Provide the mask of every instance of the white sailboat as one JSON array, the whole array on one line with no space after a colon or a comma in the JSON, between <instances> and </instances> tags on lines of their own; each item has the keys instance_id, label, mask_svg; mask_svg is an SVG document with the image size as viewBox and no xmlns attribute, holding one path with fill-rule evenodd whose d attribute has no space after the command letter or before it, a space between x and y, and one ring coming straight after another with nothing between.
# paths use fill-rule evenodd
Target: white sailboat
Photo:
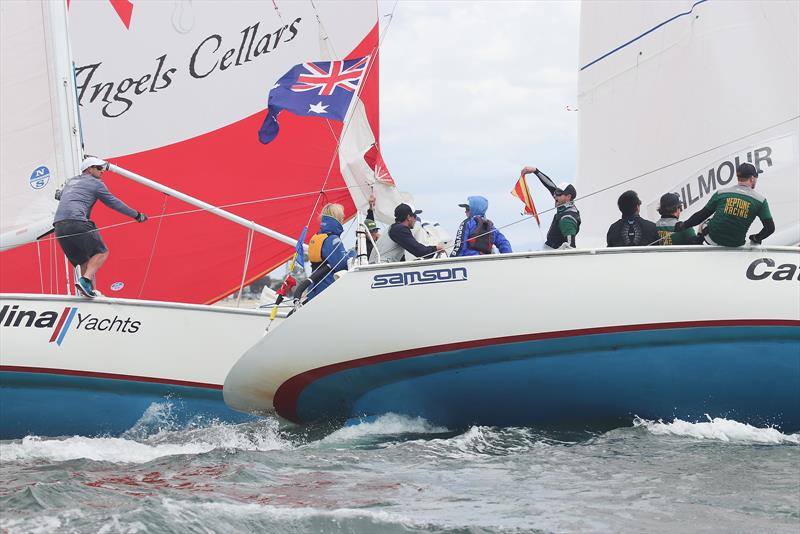
<instances>
[{"instance_id":1,"label":"white sailboat","mask_svg":"<svg viewBox=\"0 0 800 534\"><path fill-rule=\"evenodd\" d=\"M341 170L334 165L339 135L326 121L295 122L288 116L279 146L266 148L256 141L270 85L294 63L338 55L377 47L377 11L369 4L276 6L250 3L140 3L123 8L122 3L2 2L3 39L2 110L2 251L0 273L0 440L27 435L118 434L132 427L154 402L175 402L176 423L200 418L238 421L248 417L227 408L221 400L222 382L233 361L263 334L270 311L206 305L234 292L279 265L294 252L295 241L322 189L332 201L347 198L347 217L356 213ZM77 173L82 141L98 156L111 160L110 188L127 203L152 216L146 225L124 225L111 210L96 209L94 216L112 253L100 273L97 286L107 297L90 300L72 295L72 274L52 237L35 241L52 226L55 188ZM373 135L366 118L377 122L377 66L374 87L363 116L362 135ZM305 154L286 155L307 141L315 146ZM159 178L162 185L121 167ZM77 61L73 72L68 35ZM299 165L305 170L283 174ZM237 204L225 211L219 204Z\"/></svg>"},{"instance_id":2,"label":"white sailboat","mask_svg":"<svg viewBox=\"0 0 800 534\"><path fill-rule=\"evenodd\" d=\"M762 179L780 229L769 246L730 248L686 246L569 250L447 259L386 265L358 266L252 346L233 367L225 380L224 397L230 407L247 412L274 412L290 421L345 420L398 412L448 426L555 424L620 425L634 418L699 420L707 415L797 431L800 420L800 248L780 245L796 243L792 228L799 215L797 129L800 67L797 57L799 6L795 3L673 2L583 3L581 38L579 191L578 206L585 214L579 242L594 229L596 241L614 219L616 197L632 187L648 202L709 170L720 168L722 158L749 157L765 171ZM775 138L791 149L769 162L758 148ZM383 319L367 331L355 318L364 309ZM774 83L730 87L761 74ZM740 66L741 52L748 58L769 57L763 70L754 62ZM689 209L701 204L685 190ZM488 294L498 299L489 306L482 303ZM498 280L508 281L498 292Z\"/></svg>"}]
</instances>

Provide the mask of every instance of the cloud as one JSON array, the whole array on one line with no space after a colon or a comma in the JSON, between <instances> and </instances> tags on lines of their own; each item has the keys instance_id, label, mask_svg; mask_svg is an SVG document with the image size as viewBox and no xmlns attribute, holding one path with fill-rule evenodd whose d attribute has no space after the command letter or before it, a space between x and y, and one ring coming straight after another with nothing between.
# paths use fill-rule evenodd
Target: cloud
<instances>
[{"instance_id":1,"label":"cloud","mask_svg":"<svg viewBox=\"0 0 800 534\"><path fill-rule=\"evenodd\" d=\"M456 205L470 194L482 194L491 200L490 216L499 227L520 219L521 203L509 194L523 165L537 165L556 180L572 180L576 172L577 112L567 111L566 106L576 107L577 93L579 3L575 2L399 2L381 47L381 142L384 156L401 189L411 191L428 216L454 232L463 215ZM527 250L541 241L534 223L526 221L503 230L517 250ZM535 178L530 184L540 211L551 207L553 200ZM390 12L395 2L379 3L382 15Z\"/></svg>"}]
</instances>

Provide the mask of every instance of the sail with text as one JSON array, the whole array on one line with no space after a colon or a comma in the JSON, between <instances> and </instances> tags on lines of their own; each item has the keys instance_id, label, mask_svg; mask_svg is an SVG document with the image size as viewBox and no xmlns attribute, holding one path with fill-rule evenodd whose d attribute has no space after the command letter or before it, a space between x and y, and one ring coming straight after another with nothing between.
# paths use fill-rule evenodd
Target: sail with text
<instances>
[{"instance_id":1,"label":"sail with text","mask_svg":"<svg viewBox=\"0 0 800 534\"><path fill-rule=\"evenodd\" d=\"M109 2L70 2L69 12L76 85L87 152L283 234L298 237L308 223L310 236L319 228L318 210L327 202L343 203L347 219L365 204L376 173L363 156L379 143L379 78L377 11L372 3L280 3L267 9L253 1L187 3L135 2L127 28ZM124 202L151 217L145 224L136 224L101 205L91 213L111 253L97 280L98 289L107 296L193 303L211 303L237 291L243 278L246 284L279 267L294 254L296 248L247 229L110 173L102 177L111 191ZM344 177L340 144L346 144L347 121L313 119L290 112L280 113L280 135L263 145L257 136L266 115L264 95L289 70L303 62L354 64L368 56L369 61L347 113L358 107L365 135L352 150L360 159L357 191L352 195L352 177ZM59 249L36 242L2 253L0 260L0 292L64 292L65 264Z\"/></svg>"}]
</instances>

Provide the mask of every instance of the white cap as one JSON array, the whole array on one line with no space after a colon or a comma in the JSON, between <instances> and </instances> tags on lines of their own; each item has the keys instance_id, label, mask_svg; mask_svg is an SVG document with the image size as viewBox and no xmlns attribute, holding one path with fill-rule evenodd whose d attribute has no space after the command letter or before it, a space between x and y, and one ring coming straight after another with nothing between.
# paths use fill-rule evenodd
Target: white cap
<instances>
[{"instance_id":1,"label":"white cap","mask_svg":"<svg viewBox=\"0 0 800 534\"><path fill-rule=\"evenodd\" d=\"M88 168L92 166L100 166L107 167L108 163L105 161L96 157L88 157L83 160L80 167L82 173Z\"/></svg>"}]
</instances>

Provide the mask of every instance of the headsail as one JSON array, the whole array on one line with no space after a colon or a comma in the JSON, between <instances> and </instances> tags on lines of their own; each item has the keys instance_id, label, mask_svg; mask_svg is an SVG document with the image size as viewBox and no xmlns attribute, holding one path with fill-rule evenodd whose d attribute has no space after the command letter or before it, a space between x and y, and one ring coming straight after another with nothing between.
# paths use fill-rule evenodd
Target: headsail
<instances>
[{"instance_id":1,"label":"headsail","mask_svg":"<svg viewBox=\"0 0 800 534\"><path fill-rule=\"evenodd\" d=\"M79 149L72 70L67 32L66 6L61 2L1 2L0 7L0 33L2 40L0 51L0 147L0 250L31 242L51 228L56 205L54 192L64 181L77 173Z\"/></svg>"},{"instance_id":2,"label":"headsail","mask_svg":"<svg viewBox=\"0 0 800 534\"><path fill-rule=\"evenodd\" d=\"M139 2L134 5L128 28L108 3L71 2L70 11L77 68L77 83L87 151L289 236L297 236L310 218L312 234L318 222L313 211L325 202L342 202L349 218L357 209L339 167L337 148L343 123L281 114L282 134L267 146L260 143L257 135L265 114L268 92L277 79L295 64L329 58L373 56L370 73L360 94L372 131L378 132L377 9L372 3L193 3ZM112 253L98 280L99 289L112 296L191 302L211 302L237 290L241 282L249 231L203 212L193 212L188 205L112 176L107 178L110 189L127 203L153 217L144 225L131 224L110 210L96 209L95 218ZM15 276L2 276L2 291L40 291L36 250L4 256L2 270L15 270ZM255 235L244 279L249 282L283 263L294 247ZM32 274L17 276L20 265L28 265Z\"/></svg>"},{"instance_id":3,"label":"headsail","mask_svg":"<svg viewBox=\"0 0 800 534\"><path fill-rule=\"evenodd\" d=\"M753 161L763 172L756 188L767 196L778 229L768 244L794 244L800 241L800 136L800 5L796 2L717 2L702 0L673 0L658 2L586 2L582 3L579 90L580 113L578 174L581 194L600 193L578 199L584 221L581 234L584 244L600 245L608 225L619 216L615 199L626 189L636 189L644 203L643 214L657 220L655 208L661 193L677 192L686 206L684 218L703 206L715 190L735 184L736 162Z\"/></svg>"}]
</instances>

